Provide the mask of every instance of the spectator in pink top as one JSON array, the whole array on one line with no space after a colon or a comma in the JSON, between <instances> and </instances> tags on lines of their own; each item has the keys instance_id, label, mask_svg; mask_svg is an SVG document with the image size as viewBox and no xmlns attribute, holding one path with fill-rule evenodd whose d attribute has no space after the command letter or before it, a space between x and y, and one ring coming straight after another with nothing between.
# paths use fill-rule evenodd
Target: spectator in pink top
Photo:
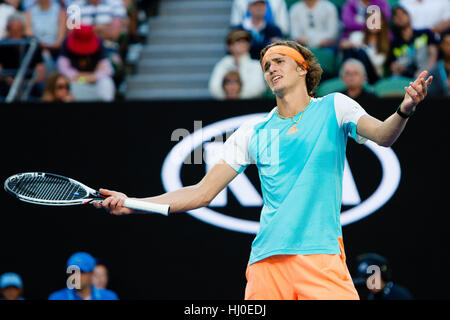
<instances>
[{"instance_id":1,"label":"spectator in pink top","mask_svg":"<svg viewBox=\"0 0 450 320\"><path fill-rule=\"evenodd\" d=\"M100 39L95 34L92 26L83 25L78 29L74 29L69 35L63 43L60 57L56 60L59 72L70 79L72 92L77 101L95 100L110 101L114 100L115 92L115 86L112 77L114 73L112 66L106 56L105 49Z\"/></svg>"},{"instance_id":2,"label":"spectator in pink top","mask_svg":"<svg viewBox=\"0 0 450 320\"><path fill-rule=\"evenodd\" d=\"M366 24L367 8L370 6L374 5L378 6L386 19L389 22L391 18L391 8L386 0L347 0L342 9L341 18L344 25L344 31L343 38L347 38L351 32L356 31L363 31Z\"/></svg>"}]
</instances>

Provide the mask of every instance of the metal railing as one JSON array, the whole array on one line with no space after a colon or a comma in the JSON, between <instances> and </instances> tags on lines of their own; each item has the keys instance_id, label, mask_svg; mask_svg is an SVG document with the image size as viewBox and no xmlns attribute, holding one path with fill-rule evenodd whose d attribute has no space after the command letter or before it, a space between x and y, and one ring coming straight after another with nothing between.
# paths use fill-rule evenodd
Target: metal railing
<instances>
[{"instance_id":1,"label":"metal railing","mask_svg":"<svg viewBox=\"0 0 450 320\"><path fill-rule=\"evenodd\" d=\"M19 94L24 84L25 78L29 69L30 64L37 49L39 45L38 40L34 38L29 39L11 40L8 39L0 41L0 46L18 46L20 49L20 56L23 57L22 61L16 73L15 72L14 80L8 92L5 102L10 103L16 101ZM34 83L34 73L33 75L25 90L22 92L21 100L23 97L27 98L32 87ZM5 70L0 73L0 75L11 75L13 70ZM23 53L27 44L29 47L25 54Z\"/></svg>"}]
</instances>

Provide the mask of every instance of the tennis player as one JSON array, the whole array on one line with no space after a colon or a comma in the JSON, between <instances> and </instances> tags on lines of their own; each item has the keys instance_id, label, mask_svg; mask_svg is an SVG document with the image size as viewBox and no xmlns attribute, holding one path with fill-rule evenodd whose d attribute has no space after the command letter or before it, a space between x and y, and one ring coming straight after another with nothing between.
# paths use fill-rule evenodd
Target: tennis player
<instances>
[{"instance_id":1,"label":"tennis player","mask_svg":"<svg viewBox=\"0 0 450 320\"><path fill-rule=\"evenodd\" d=\"M293 41L278 41L261 50L261 61L265 80L275 95L277 104L265 117L245 123L227 139L223 158L197 184L150 198L140 199L158 203L170 204L171 212L182 212L208 205L218 193L251 163L255 163L259 173L264 202L260 219L260 228L253 242L246 273L247 281L245 299L359 299L346 264L340 221L343 176L347 139L349 135L358 143L363 143L369 139L381 146L389 147L396 141L415 110L417 104L424 99L432 79L425 70L407 87L403 101L387 120L381 121L369 115L357 102L340 93L333 93L320 98L313 98L310 93L318 86L322 71L313 54L306 48ZM131 213L131 210L122 206L126 197L123 193L101 189L102 194L111 195L101 205L112 213L117 215Z\"/></svg>"}]
</instances>

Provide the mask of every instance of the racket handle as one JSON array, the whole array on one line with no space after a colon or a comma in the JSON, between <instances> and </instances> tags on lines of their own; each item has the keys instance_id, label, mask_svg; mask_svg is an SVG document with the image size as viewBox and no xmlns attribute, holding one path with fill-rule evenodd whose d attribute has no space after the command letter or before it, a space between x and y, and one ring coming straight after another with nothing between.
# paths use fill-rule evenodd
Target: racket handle
<instances>
[{"instance_id":1,"label":"racket handle","mask_svg":"<svg viewBox=\"0 0 450 320\"><path fill-rule=\"evenodd\" d=\"M159 213L168 216L170 209L170 205L152 203L144 201L138 200L129 199L125 199L124 206L128 208L143 211L154 213Z\"/></svg>"}]
</instances>

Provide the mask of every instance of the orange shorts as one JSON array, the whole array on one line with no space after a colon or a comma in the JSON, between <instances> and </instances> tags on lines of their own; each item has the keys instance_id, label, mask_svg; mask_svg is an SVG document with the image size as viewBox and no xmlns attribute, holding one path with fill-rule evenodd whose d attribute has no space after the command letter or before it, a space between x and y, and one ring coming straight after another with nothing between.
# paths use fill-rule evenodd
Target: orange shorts
<instances>
[{"instance_id":1,"label":"orange shorts","mask_svg":"<svg viewBox=\"0 0 450 320\"><path fill-rule=\"evenodd\" d=\"M355 288L345 261L346 259L342 239L339 239L341 254L284 255L277 255L266 258L247 267L246 275L247 281L247 285L245 291L245 300L359 300L359 296Z\"/></svg>"}]
</instances>

